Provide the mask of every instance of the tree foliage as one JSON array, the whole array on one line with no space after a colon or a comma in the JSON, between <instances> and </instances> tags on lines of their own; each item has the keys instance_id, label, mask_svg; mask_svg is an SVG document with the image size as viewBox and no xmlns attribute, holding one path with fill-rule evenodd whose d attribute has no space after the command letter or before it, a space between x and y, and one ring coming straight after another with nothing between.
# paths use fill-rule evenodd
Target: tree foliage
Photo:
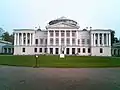
<instances>
[{"instance_id":1,"label":"tree foliage","mask_svg":"<svg viewBox=\"0 0 120 90\"><path fill-rule=\"evenodd\" d=\"M13 35L14 34L8 34L10 33L6 32L2 35L3 40L13 43L14 40Z\"/></svg>"},{"instance_id":2,"label":"tree foliage","mask_svg":"<svg viewBox=\"0 0 120 90\"><path fill-rule=\"evenodd\" d=\"M113 45L113 43L117 43L120 42L116 36L115 38L115 31L111 31L111 45Z\"/></svg>"}]
</instances>

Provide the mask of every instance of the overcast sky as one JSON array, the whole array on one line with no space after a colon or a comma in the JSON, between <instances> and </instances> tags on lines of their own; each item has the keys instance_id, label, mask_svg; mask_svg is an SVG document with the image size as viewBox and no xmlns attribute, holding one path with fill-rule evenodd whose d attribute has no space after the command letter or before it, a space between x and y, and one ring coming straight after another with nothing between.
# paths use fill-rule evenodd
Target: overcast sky
<instances>
[{"instance_id":1,"label":"overcast sky","mask_svg":"<svg viewBox=\"0 0 120 90\"><path fill-rule=\"evenodd\" d=\"M70 19L72 19L78 22L81 28L81 29L92 26L94 30L95 29L112 29L116 31L116 36L119 37L120 29L120 0L0 0L0 27L4 28L7 31L12 32L14 28L33 28L40 25L40 26L43 30L47 24L50 20L56 19L60 17L64 16Z\"/></svg>"}]
</instances>

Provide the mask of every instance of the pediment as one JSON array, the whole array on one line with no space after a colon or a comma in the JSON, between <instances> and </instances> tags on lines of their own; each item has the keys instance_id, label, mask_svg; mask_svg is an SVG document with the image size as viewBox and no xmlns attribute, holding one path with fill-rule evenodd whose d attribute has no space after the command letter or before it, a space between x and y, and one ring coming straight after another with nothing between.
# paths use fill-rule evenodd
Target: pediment
<instances>
[{"instance_id":1,"label":"pediment","mask_svg":"<svg viewBox=\"0 0 120 90\"><path fill-rule=\"evenodd\" d=\"M57 24L49 25L46 27L51 29L52 28L56 28L59 29L57 28L66 29L78 29L79 27L80 26L70 25L66 23L55 23Z\"/></svg>"}]
</instances>

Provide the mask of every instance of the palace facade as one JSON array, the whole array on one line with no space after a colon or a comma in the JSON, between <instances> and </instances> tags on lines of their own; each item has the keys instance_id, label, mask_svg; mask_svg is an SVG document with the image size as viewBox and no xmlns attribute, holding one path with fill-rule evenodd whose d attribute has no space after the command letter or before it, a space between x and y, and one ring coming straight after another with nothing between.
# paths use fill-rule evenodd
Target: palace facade
<instances>
[{"instance_id":1,"label":"palace facade","mask_svg":"<svg viewBox=\"0 0 120 90\"><path fill-rule=\"evenodd\" d=\"M107 29L109 30L99 29L91 29L93 28L80 29L80 27L76 21L70 19L64 18L66 17L62 17L55 20L50 21L46 27L46 29L45 30L41 30L40 28L36 30L32 29L14 29L14 55L26 55L45 54L49 54L58 55L62 53L63 53L66 55L74 55L76 54L82 56L111 56L111 31L113 30ZM62 49L65 52L61 52Z\"/></svg>"}]
</instances>

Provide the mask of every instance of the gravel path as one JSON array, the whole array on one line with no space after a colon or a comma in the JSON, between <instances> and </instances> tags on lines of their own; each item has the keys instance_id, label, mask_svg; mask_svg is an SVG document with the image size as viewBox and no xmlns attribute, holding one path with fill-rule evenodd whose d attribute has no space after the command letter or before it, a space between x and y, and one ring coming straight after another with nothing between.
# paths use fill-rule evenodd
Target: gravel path
<instances>
[{"instance_id":1,"label":"gravel path","mask_svg":"<svg viewBox=\"0 0 120 90\"><path fill-rule=\"evenodd\" d=\"M120 68L39 68L21 67L16 67L0 66L0 90L120 90Z\"/></svg>"}]
</instances>

